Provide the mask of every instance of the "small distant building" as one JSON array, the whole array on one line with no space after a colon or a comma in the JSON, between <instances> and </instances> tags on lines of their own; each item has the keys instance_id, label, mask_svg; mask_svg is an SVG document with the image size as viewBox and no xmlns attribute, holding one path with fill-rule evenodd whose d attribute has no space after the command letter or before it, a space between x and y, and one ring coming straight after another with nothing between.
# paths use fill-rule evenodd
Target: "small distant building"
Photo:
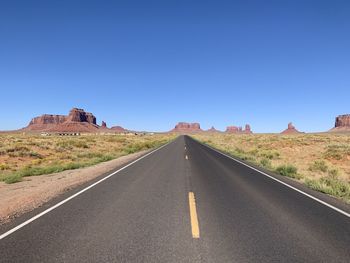
<instances>
[{"instance_id":1,"label":"small distant building","mask_svg":"<svg viewBox=\"0 0 350 263\"><path fill-rule=\"evenodd\" d=\"M78 136L82 135L78 132L61 132L56 135L60 136Z\"/></svg>"}]
</instances>

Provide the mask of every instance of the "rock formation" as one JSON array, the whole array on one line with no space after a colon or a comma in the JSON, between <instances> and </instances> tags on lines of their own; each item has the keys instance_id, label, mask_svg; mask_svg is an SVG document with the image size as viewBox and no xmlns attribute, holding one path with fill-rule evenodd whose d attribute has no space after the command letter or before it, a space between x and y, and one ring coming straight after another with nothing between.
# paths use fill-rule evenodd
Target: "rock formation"
<instances>
[{"instance_id":1,"label":"rock formation","mask_svg":"<svg viewBox=\"0 0 350 263\"><path fill-rule=\"evenodd\" d=\"M211 128L206 131L209 132L219 132L217 129L216 130L214 126L211 127Z\"/></svg>"},{"instance_id":2,"label":"rock formation","mask_svg":"<svg viewBox=\"0 0 350 263\"><path fill-rule=\"evenodd\" d=\"M86 112L82 109L74 108L69 113L67 121L76 122L86 122L91 124L96 125L96 117L91 113Z\"/></svg>"},{"instance_id":3,"label":"rock formation","mask_svg":"<svg viewBox=\"0 0 350 263\"><path fill-rule=\"evenodd\" d=\"M29 124L24 130L33 131L58 132L94 132L98 130L99 126L96 125L96 117L91 113L86 112L82 109L74 108L70 111L68 116L62 115L53 115L45 114L41 116L33 118Z\"/></svg>"},{"instance_id":4,"label":"rock formation","mask_svg":"<svg viewBox=\"0 0 350 263\"><path fill-rule=\"evenodd\" d=\"M172 131L173 132L198 132L202 131L202 130L199 123L193 123L179 122Z\"/></svg>"},{"instance_id":5,"label":"rock formation","mask_svg":"<svg viewBox=\"0 0 350 263\"><path fill-rule=\"evenodd\" d=\"M242 127L233 126L229 126L226 128L226 132L229 133L240 133L242 131Z\"/></svg>"},{"instance_id":6,"label":"rock formation","mask_svg":"<svg viewBox=\"0 0 350 263\"><path fill-rule=\"evenodd\" d=\"M243 131L242 127L234 126L229 126L227 127L225 132L228 133L239 133L237 134L243 133L250 134L252 133L251 128L249 124L247 124L246 123L245 128Z\"/></svg>"},{"instance_id":7,"label":"rock formation","mask_svg":"<svg viewBox=\"0 0 350 263\"><path fill-rule=\"evenodd\" d=\"M30 122L28 126L23 129L27 131L48 132L109 132L125 132L126 130L119 126L112 127L112 129L108 129L106 122L102 121L102 125L98 126L96 123L96 117L92 113L86 112L82 109L74 108L69 112L69 115L55 115L45 114L41 116L33 118Z\"/></svg>"},{"instance_id":8,"label":"rock formation","mask_svg":"<svg viewBox=\"0 0 350 263\"><path fill-rule=\"evenodd\" d=\"M252 133L251 128L249 124L246 124L245 127L244 133L251 134Z\"/></svg>"},{"instance_id":9,"label":"rock formation","mask_svg":"<svg viewBox=\"0 0 350 263\"><path fill-rule=\"evenodd\" d=\"M127 130L120 126L114 126L109 129L115 132L121 132L119 133L123 132L127 132Z\"/></svg>"},{"instance_id":10,"label":"rock formation","mask_svg":"<svg viewBox=\"0 0 350 263\"><path fill-rule=\"evenodd\" d=\"M61 115L56 115L44 114L43 116L37 117L34 118L30 121L29 126L34 126L51 125L63 123L66 121L67 121L67 116Z\"/></svg>"},{"instance_id":11,"label":"rock formation","mask_svg":"<svg viewBox=\"0 0 350 263\"><path fill-rule=\"evenodd\" d=\"M345 132L350 131L350 114L343 114L345 115L340 115L336 117L335 122L335 127L330 130L332 132Z\"/></svg>"},{"instance_id":12,"label":"rock formation","mask_svg":"<svg viewBox=\"0 0 350 263\"><path fill-rule=\"evenodd\" d=\"M285 130L280 133L282 134L293 134L302 133L296 129L291 122L289 123L288 124L288 128Z\"/></svg>"}]
</instances>

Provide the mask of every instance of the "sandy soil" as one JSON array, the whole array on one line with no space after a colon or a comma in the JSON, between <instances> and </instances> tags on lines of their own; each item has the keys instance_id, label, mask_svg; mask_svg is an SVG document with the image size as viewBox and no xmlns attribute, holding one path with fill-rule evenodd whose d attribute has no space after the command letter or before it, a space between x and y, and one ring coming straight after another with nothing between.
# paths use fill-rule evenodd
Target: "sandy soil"
<instances>
[{"instance_id":1,"label":"sandy soil","mask_svg":"<svg viewBox=\"0 0 350 263\"><path fill-rule=\"evenodd\" d=\"M56 196L93 179L122 165L143 155L146 151L142 151L121 157L117 159L95 165L90 167L74 170L69 170L54 174L28 177L25 177L22 182L11 184L6 184L0 181L0 224L5 223L18 216L26 212L28 212L40 206Z\"/></svg>"}]
</instances>

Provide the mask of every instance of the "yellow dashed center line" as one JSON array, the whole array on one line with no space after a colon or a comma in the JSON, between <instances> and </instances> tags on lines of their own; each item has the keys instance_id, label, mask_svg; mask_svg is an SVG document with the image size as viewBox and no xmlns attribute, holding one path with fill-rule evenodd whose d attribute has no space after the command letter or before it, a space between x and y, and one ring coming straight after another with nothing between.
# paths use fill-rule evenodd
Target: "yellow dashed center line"
<instances>
[{"instance_id":1,"label":"yellow dashed center line","mask_svg":"<svg viewBox=\"0 0 350 263\"><path fill-rule=\"evenodd\" d=\"M191 221L192 237L198 239L200 236L198 220L196 208L196 206L194 194L193 192L189 192L189 199L190 217Z\"/></svg>"}]
</instances>

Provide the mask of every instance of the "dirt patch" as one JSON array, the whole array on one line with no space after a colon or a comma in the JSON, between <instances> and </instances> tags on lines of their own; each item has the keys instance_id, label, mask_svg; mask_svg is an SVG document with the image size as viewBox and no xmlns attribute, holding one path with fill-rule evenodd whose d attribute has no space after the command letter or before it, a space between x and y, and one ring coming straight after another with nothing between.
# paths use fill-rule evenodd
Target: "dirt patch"
<instances>
[{"instance_id":1,"label":"dirt patch","mask_svg":"<svg viewBox=\"0 0 350 263\"><path fill-rule=\"evenodd\" d=\"M139 157L148 151L141 151L136 153L131 154L106 162L89 167L75 170L69 170L58 173L38 176L25 177L23 181L15 184L7 184L3 182L0 182L0 194L1 198L0 207L0 224L5 223L18 216L26 212L28 212L38 207L47 202L56 196L93 179L122 165Z\"/></svg>"}]
</instances>

